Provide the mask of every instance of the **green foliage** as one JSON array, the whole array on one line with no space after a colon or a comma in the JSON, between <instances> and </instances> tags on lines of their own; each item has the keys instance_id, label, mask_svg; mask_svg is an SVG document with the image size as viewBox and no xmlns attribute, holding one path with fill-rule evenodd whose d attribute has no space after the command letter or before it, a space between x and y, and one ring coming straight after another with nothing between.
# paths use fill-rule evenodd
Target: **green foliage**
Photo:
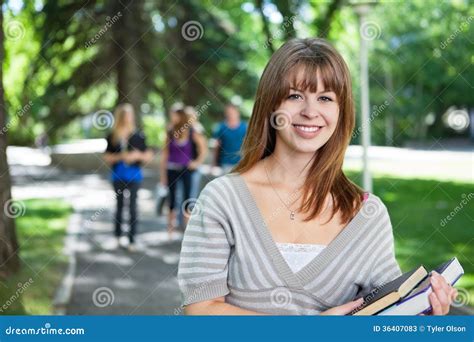
<instances>
[{"instance_id":1,"label":"green foliage","mask_svg":"<svg viewBox=\"0 0 474 342\"><path fill-rule=\"evenodd\" d=\"M156 148L160 148L164 145L166 137L166 126L165 122L162 118L158 118L154 116L147 115L143 117L143 131L146 137L147 141L147 145Z\"/></svg>"},{"instance_id":2,"label":"green foliage","mask_svg":"<svg viewBox=\"0 0 474 342\"><path fill-rule=\"evenodd\" d=\"M83 116L105 108L111 109L119 102L125 101L133 103L139 113L143 103L150 107L150 112L167 112L172 103L179 101L194 107L210 101L211 105L202 120L207 129L222 118L222 109L227 101L241 102L244 116L250 115L258 79L273 50L292 37L307 37L325 34L343 54L351 69L357 106L359 99L359 31L354 9L345 2L331 1L210 1L187 0L173 3L138 0L78 2L63 1L44 1L42 8L35 2L25 2L20 11L13 12L6 7L4 30L13 22L21 23L23 30L20 39L5 39L6 57L4 61L6 97L11 121L10 144L31 144L38 133L47 131L52 143L77 131L77 122ZM376 26L376 37L369 42L370 101L373 106L372 139L374 143L402 145L408 140L453 136L454 132L443 125L441 117L449 106L472 107L474 98L468 94L472 87L474 8L463 1L446 2L414 0L398 2L380 1L371 11L367 19ZM431 125L424 124L427 113L435 114L435 122ZM33 106L19 118L17 114L30 100ZM387 138L387 123L393 120L393 136ZM386 100L390 104L381 111L376 111ZM194 26L188 31L184 30L191 22ZM353 142L359 143L358 135Z\"/></svg>"},{"instance_id":3,"label":"green foliage","mask_svg":"<svg viewBox=\"0 0 474 342\"><path fill-rule=\"evenodd\" d=\"M441 115L451 106L470 108L474 105L474 97L468 95L474 85L474 71L472 67L474 36L474 9L468 2L456 1L433 1L415 0L402 2L384 2L375 8L371 18L380 28L380 38L373 41L373 48L370 60L371 102L378 105L388 100L390 104L386 110L373 121L374 141L378 143L384 143L383 134L386 115L391 114L395 117L394 138L393 144L400 145L408 139L429 139L456 135L442 123ZM428 113L433 113L436 119L433 125L426 125L425 120Z\"/></svg>"}]
</instances>

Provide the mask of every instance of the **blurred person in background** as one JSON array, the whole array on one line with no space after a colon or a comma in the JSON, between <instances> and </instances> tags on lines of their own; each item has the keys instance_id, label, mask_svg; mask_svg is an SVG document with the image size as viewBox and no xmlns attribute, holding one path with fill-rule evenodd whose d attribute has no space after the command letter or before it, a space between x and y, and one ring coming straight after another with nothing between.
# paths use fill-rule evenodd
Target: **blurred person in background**
<instances>
[{"instance_id":1,"label":"blurred person in background","mask_svg":"<svg viewBox=\"0 0 474 342\"><path fill-rule=\"evenodd\" d=\"M225 121L221 122L216 128L213 133L213 137L218 142L215 148L215 152L213 166L221 166L223 173L228 173L240 160L240 149L246 133L248 123L241 121L240 114L238 107L232 104L227 104L225 108Z\"/></svg>"},{"instance_id":2,"label":"blurred person in background","mask_svg":"<svg viewBox=\"0 0 474 342\"><path fill-rule=\"evenodd\" d=\"M208 143L203 125L199 121L199 117L197 112L194 107L190 106L185 106L184 110L191 122L192 127L193 131L202 136L205 142L205 144L203 160L205 160L207 156L208 152ZM196 199L199 194L202 175L198 167L192 175L191 184L190 198ZM197 155L197 146L193 141L193 160Z\"/></svg>"},{"instance_id":3,"label":"blurred person in background","mask_svg":"<svg viewBox=\"0 0 474 342\"><path fill-rule=\"evenodd\" d=\"M167 134L166 142L160 160L160 183L162 187L167 186L169 190L169 208L167 229L169 238L171 240L176 227L176 197L178 188L177 184L180 179L183 183L182 190L182 197L183 205L179 207L187 212L192 209L192 203L189 203L191 188L192 176L195 171L204 161L206 154L207 148L205 139L203 135L195 130L189 117L183 109L177 109L170 112L170 129ZM186 226L189 215L184 212L184 222ZM195 153L193 150L195 144Z\"/></svg>"},{"instance_id":4,"label":"blurred person in background","mask_svg":"<svg viewBox=\"0 0 474 342\"><path fill-rule=\"evenodd\" d=\"M114 126L112 132L107 138L107 147L104 155L104 159L112 168L112 172L111 176L116 198L115 229L116 245L120 247L120 239L122 232L124 197L128 198L129 213L130 213L128 237L129 241L128 250L135 251L135 237L137 229L138 220L137 215L137 196L138 190L143 179L142 167L143 163L149 162L153 157L152 151L147 147L145 137L143 132L137 130L136 126L134 109L132 105L128 103L124 103L118 105L114 113ZM127 192L127 196L123 195Z\"/></svg>"}]
</instances>

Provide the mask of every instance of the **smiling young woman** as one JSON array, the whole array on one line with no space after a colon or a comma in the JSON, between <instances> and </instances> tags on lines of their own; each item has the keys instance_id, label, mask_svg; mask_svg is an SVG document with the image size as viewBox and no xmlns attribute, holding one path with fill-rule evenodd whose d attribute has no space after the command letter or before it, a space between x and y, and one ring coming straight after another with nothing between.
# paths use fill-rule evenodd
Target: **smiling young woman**
<instances>
[{"instance_id":1,"label":"smiling young woman","mask_svg":"<svg viewBox=\"0 0 474 342\"><path fill-rule=\"evenodd\" d=\"M321 39L295 39L286 43L272 56L261 77L252 114L242 149L242 158L231 174L212 180L202 191L189 222L183 241L178 276L187 314L346 314L362 303L355 299L401 274L394 252L393 233L387 209L377 196L366 193L346 178L342 170L343 158L354 127L354 109L349 71L342 57L329 43ZM455 291L441 280L435 290L438 302L433 305L435 314L446 313Z\"/></svg>"}]
</instances>

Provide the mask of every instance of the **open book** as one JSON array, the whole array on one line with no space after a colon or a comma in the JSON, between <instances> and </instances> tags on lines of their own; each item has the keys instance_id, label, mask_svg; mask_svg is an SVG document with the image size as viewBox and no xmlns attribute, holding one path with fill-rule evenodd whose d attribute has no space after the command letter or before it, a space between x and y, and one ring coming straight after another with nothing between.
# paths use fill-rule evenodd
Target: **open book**
<instances>
[{"instance_id":1,"label":"open book","mask_svg":"<svg viewBox=\"0 0 474 342\"><path fill-rule=\"evenodd\" d=\"M352 315L372 315L382 310L395 303L404 297L426 277L428 273L424 267L422 266L416 268L409 272L403 274L399 277L387 283L382 286L372 290L369 294L365 296L363 304L351 312Z\"/></svg>"},{"instance_id":2,"label":"open book","mask_svg":"<svg viewBox=\"0 0 474 342\"><path fill-rule=\"evenodd\" d=\"M430 276L427 271L423 266L419 266L411 271L403 274L399 277L373 290L364 297L364 301L362 305L351 312L352 315L416 315L422 313L431 309L428 296L432 291L431 289ZM453 258L447 262L437 267L435 271L442 275L449 284L453 285L465 273L457 258Z\"/></svg>"},{"instance_id":3,"label":"open book","mask_svg":"<svg viewBox=\"0 0 474 342\"><path fill-rule=\"evenodd\" d=\"M432 291L429 275L414 289L404 298L399 302L377 314L380 315L416 315L429 312L431 309L431 305L429 299L429 295ZM449 261L439 266L435 270L436 272L442 275L449 284L454 285L464 273L464 271L457 258L454 258Z\"/></svg>"}]
</instances>

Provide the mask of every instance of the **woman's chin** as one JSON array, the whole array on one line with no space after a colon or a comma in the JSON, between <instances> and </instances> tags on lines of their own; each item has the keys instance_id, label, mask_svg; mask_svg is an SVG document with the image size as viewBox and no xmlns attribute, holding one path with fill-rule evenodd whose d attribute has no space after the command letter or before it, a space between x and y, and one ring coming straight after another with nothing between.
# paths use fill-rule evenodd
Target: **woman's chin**
<instances>
[{"instance_id":1,"label":"woman's chin","mask_svg":"<svg viewBox=\"0 0 474 342\"><path fill-rule=\"evenodd\" d=\"M314 146L314 145L312 146L293 146L291 149L293 153L300 154L314 154L319 148L319 146Z\"/></svg>"},{"instance_id":2,"label":"woman's chin","mask_svg":"<svg viewBox=\"0 0 474 342\"><path fill-rule=\"evenodd\" d=\"M281 139L280 143L281 141L285 145L287 150L291 151L291 153L302 154L314 154L318 150L325 144L321 142L321 139L301 139L298 137L292 136L287 139Z\"/></svg>"}]
</instances>

